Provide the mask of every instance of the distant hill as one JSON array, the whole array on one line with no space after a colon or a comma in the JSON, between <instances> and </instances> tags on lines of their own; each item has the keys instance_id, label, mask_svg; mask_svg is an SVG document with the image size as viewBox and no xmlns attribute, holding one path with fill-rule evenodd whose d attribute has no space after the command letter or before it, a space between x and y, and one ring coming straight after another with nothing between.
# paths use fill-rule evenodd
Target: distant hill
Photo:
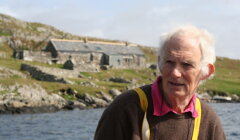
<instances>
[{"instance_id":1,"label":"distant hill","mask_svg":"<svg viewBox=\"0 0 240 140\"><path fill-rule=\"evenodd\" d=\"M0 14L0 42L7 42L7 43L11 48L16 49L20 49L18 48L25 49L34 50L38 50L45 46L47 42L48 41L53 38L63 39L78 40L83 40L87 39L89 41L96 41L112 43L122 43L126 41L113 40L98 38L94 37L80 36L65 32L55 28L55 27L40 23L34 22L26 22L4 14ZM140 46L142 46L138 44L134 45Z\"/></svg>"}]
</instances>

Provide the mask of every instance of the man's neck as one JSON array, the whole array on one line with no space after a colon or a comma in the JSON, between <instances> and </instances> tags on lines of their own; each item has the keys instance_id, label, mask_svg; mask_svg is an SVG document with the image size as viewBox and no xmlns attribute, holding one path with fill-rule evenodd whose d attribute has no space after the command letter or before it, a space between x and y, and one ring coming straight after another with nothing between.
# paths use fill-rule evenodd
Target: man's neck
<instances>
[{"instance_id":1,"label":"man's neck","mask_svg":"<svg viewBox=\"0 0 240 140\"><path fill-rule=\"evenodd\" d=\"M183 97L169 96L163 95L163 99L164 98L166 102L169 106L170 107L175 111L180 114L182 114L189 104L193 96L193 95L185 97Z\"/></svg>"}]
</instances>

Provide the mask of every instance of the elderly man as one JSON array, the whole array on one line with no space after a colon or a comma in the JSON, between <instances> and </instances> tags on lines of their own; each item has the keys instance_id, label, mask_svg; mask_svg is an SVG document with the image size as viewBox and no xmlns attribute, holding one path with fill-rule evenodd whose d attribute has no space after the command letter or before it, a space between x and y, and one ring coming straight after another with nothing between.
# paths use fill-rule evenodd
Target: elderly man
<instances>
[{"instance_id":1,"label":"elderly man","mask_svg":"<svg viewBox=\"0 0 240 140\"><path fill-rule=\"evenodd\" d=\"M155 140L222 140L226 139L219 119L215 112L205 103L199 100L196 96L196 90L200 83L210 77L214 72L215 55L213 38L211 36L207 31L193 26L183 26L166 35L160 46L158 54L158 63L161 74L153 84L144 86L133 90L127 91L119 96L104 112L99 122L94 139L97 140L148 140L148 139Z\"/></svg>"}]
</instances>

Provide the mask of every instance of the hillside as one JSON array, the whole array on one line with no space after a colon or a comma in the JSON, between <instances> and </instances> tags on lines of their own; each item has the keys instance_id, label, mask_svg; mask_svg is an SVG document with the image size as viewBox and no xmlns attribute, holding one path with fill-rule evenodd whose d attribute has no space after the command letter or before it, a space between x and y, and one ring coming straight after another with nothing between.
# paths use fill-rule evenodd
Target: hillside
<instances>
[{"instance_id":1,"label":"hillside","mask_svg":"<svg viewBox=\"0 0 240 140\"><path fill-rule=\"evenodd\" d=\"M7 15L1 14L0 12L0 42L6 42L11 48L16 49L22 48L25 49L38 50L45 46L47 42L48 41L53 38L62 39L78 40L82 40L86 39L89 41L96 41L112 43L121 43L125 41L114 40L104 39L100 38L83 36L79 36L64 32L51 26L40 23L32 22L26 22Z\"/></svg>"},{"instance_id":2,"label":"hillside","mask_svg":"<svg viewBox=\"0 0 240 140\"><path fill-rule=\"evenodd\" d=\"M13 17L4 14L0 14L0 45L1 43L0 52L0 56L7 58L4 60L1 59L1 63L0 65L8 67L16 70L20 70L20 64L23 63L19 60L15 60L11 57L13 48L17 49L22 47L26 49L37 50L45 46L48 40L52 38L68 39L81 40L85 39L86 37L73 35L69 33L66 33L55 28L51 26L39 23L34 23L22 21ZM215 77L211 80L204 84L200 90L202 91L210 90L214 91L230 93L235 94L240 94L240 88L237 86L240 82L240 76L238 73L240 69L240 64L239 60L233 60L226 58L222 58L218 57L216 63L216 70ZM156 62L156 48L146 47L140 45L136 45L142 49L145 54L148 63L152 63ZM122 41L102 39L93 37L87 37L91 41L114 42L122 42ZM57 65L55 66L49 66L52 67L62 67ZM47 65L45 64L36 64L39 65ZM90 75L95 75L93 74L87 74Z\"/></svg>"},{"instance_id":3,"label":"hillside","mask_svg":"<svg viewBox=\"0 0 240 140\"><path fill-rule=\"evenodd\" d=\"M55 64L51 65L37 62L31 62L19 60L12 58L13 50L22 48L26 49L37 50L41 49L49 39L53 38L76 39L81 40L87 38L66 33L50 26L38 23L31 23L22 21L6 15L0 14L0 96L8 97L11 92L11 98L20 96L23 89L41 87L40 89L46 91L46 94L53 95L55 96L50 98L55 98L56 94L68 101L78 101L76 104L82 107L82 106L95 107L104 106L111 101L111 97L107 97L110 95L114 97L116 96L111 93L116 90L119 92L146 84L149 84L153 82L158 74L158 70L148 68L144 69L121 69L123 70L113 69L103 70L97 73L85 72L81 72L78 77L70 78L64 78L68 83L48 82L34 79L28 72L20 70L22 65L25 64L53 69L61 69L63 65ZM240 96L240 60L234 60L227 58L218 57L216 63L216 70L215 77L205 83L199 88L198 92L203 93L207 92L212 96L216 95L231 96ZM142 49L146 57L148 63L152 63L156 62L156 48L146 47L140 45L136 45ZM111 40L101 39L92 37L88 37L88 40L107 42L122 42ZM20 106L19 103L12 102L14 103L3 103L3 106L15 105ZM58 96L56 102L64 106L63 100ZM106 101L103 104L103 100L99 100L100 97ZM34 92L39 93L39 90L34 90ZM0 100L0 114L1 112L1 102ZM44 99L44 104L46 101L53 102ZM22 102L23 99L18 99ZM30 104L28 100L26 103Z\"/></svg>"}]
</instances>

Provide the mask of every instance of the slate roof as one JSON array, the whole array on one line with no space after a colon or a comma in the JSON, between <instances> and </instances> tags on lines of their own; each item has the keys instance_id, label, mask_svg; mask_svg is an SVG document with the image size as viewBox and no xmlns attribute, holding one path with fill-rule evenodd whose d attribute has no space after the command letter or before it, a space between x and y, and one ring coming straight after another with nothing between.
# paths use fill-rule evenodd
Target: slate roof
<instances>
[{"instance_id":1,"label":"slate roof","mask_svg":"<svg viewBox=\"0 0 240 140\"><path fill-rule=\"evenodd\" d=\"M73 41L55 40L50 40L50 41L57 51L62 52L71 52L75 53L80 52L99 52L104 53L110 55L130 55L128 54L135 55L144 55L140 48L133 46L128 46L109 44L103 44L89 43L91 42L86 43L78 41Z\"/></svg>"}]
</instances>

